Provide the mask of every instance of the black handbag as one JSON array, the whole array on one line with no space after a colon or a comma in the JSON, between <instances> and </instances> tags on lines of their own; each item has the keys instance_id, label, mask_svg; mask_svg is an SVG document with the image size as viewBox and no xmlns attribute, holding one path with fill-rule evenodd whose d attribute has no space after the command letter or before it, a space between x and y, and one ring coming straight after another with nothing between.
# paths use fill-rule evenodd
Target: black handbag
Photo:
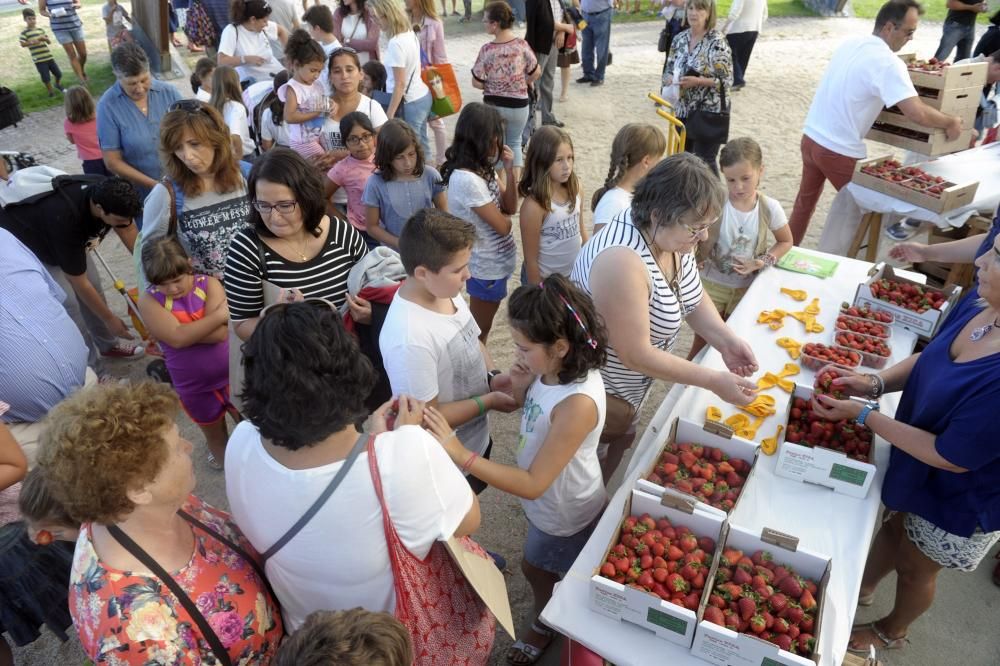
<instances>
[{"instance_id":1,"label":"black handbag","mask_svg":"<svg viewBox=\"0 0 1000 666\"><path fill-rule=\"evenodd\" d=\"M700 143L711 144L724 144L728 142L730 123L730 108L727 104L724 84L720 80L721 92L721 98L720 111L710 111L698 108L690 112L684 123L689 138Z\"/></svg>"},{"instance_id":2,"label":"black handbag","mask_svg":"<svg viewBox=\"0 0 1000 666\"><path fill-rule=\"evenodd\" d=\"M657 48L659 53L665 53L668 51L672 38L669 22L661 31L659 35Z\"/></svg>"}]
</instances>

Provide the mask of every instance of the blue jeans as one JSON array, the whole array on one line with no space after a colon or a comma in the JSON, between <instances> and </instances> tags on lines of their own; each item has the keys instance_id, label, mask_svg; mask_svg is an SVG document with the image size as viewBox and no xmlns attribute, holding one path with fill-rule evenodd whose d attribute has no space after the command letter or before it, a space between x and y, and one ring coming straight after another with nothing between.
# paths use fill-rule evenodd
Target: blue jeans
<instances>
[{"instance_id":1,"label":"blue jeans","mask_svg":"<svg viewBox=\"0 0 1000 666\"><path fill-rule=\"evenodd\" d=\"M583 13L584 18L588 24L582 35L582 44L581 61L584 77L594 80L603 81L609 48L612 13L610 9L595 14Z\"/></svg>"},{"instance_id":2,"label":"blue jeans","mask_svg":"<svg viewBox=\"0 0 1000 666\"><path fill-rule=\"evenodd\" d=\"M512 149L514 156L514 167L523 167L522 134L528 120L529 106L514 108L493 106L504 120L505 126L505 144Z\"/></svg>"},{"instance_id":3,"label":"blue jeans","mask_svg":"<svg viewBox=\"0 0 1000 666\"><path fill-rule=\"evenodd\" d=\"M970 58L975 34L975 25L966 26L954 21L945 21L940 42L935 55L938 60L944 60L949 57L953 49L957 48L955 61Z\"/></svg>"},{"instance_id":4,"label":"blue jeans","mask_svg":"<svg viewBox=\"0 0 1000 666\"><path fill-rule=\"evenodd\" d=\"M509 4L511 7L517 22L524 22L526 17L526 4L525 0L509 0Z\"/></svg>"},{"instance_id":5,"label":"blue jeans","mask_svg":"<svg viewBox=\"0 0 1000 666\"><path fill-rule=\"evenodd\" d=\"M425 96L414 101L410 102L406 102L403 106L403 119L413 128L420 140L426 160L431 155L430 146L427 129L427 123L433 99L429 91Z\"/></svg>"}]
</instances>

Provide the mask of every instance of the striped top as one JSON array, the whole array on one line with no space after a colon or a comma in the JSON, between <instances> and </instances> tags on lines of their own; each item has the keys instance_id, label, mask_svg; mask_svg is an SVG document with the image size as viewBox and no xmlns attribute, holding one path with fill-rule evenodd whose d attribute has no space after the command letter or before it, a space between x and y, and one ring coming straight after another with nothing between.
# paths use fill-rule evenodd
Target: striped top
<instances>
[{"instance_id":1,"label":"striped top","mask_svg":"<svg viewBox=\"0 0 1000 666\"><path fill-rule=\"evenodd\" d=\"M74 0L47 0L46 5L50 20L50 26L53 31L65 30L63 31L82 29L82 22L74 5Z\"/></svg>"},{"instance_id":2,"label":"striped top","mask_svg":"<svg viewBox=\"0 0 1000 666\"><path fill-rule=\"evenodd\" d=\"M50 61L54 59L46 42L39 42L28 47L33 63L40 63ZM45 38L47 35L43 28L37 27L33 29L27 29L21 32L20 37L20 42L23 46L30 40L37 38Z\"/></svg>"},{"instance_id":3,"label":"striped top","mask_svg":"<svg viewBox=\"0 0 1000 666\"><path fill-rule=\"evenodd\" d=\"M574 266L571 279L587 293L592 296L589 280L593 264L604 250L614 247L627 247L636 253L644 262L648 273L650 336L651 345L662 350L671 351L682 322L681 305L685 314L692 311L702 300L702 287L694 254L683 254L680 261L678 280L681 303L679 304L666 279L657 265L644 239L632 222L630 208L620 213L582 248ZM628 368L621 361L616 351L609 345L607 362L601 371L607 392L627 401L637 408L641 405L653 379Z\"/></svg>"},{"instance_id":4,"label":"striped top","mask_svg":"<svg viewBox=\"0 0 1000 666\"><path fill-rule=\"evenodd\" d=\"M330 225L325 246L317 256L304 262L291 261L283 257L269 247L265 239L260 239L254 229L243 229L234 236L230 245L225 270L225 288L231 319L236 322L258 317L264 307L263 276L257 244L262 242L267 280L278 287L288 289L297 288L306 297L325 298L340 308L346 300L348 274L351 269L367 252L367 247L360 233L350 223L330 217Z\"/></svg>"}]
</instances>

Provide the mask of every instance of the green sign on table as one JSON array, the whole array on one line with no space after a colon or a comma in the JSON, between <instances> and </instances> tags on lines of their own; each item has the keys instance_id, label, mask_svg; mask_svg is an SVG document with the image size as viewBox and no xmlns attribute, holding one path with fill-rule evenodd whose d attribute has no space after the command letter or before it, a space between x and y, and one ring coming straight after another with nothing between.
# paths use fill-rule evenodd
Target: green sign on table
<instances>
[{"instance_id":1,"label":"green sign on table","mask_svg":"<svg viewBox=\"0 0 1000 666\"><path fill-rule=\"evenodd\" d=\"M784 255L776 265L780 268L791 271L815 276L823 279L831 277L835 272L839 263L835 260L819 257L793 248Z\"/></svg>"}]
</instances>

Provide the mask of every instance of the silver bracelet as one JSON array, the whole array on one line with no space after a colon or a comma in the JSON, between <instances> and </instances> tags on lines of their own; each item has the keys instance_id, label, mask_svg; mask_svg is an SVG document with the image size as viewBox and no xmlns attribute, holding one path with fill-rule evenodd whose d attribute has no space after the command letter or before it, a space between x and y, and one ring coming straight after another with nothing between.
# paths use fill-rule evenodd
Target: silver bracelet
<instances>
[{"instance_id":1,"label":"silver bracelet","mask_svg":"<svg viewBox=\"0 0 1000 666\"><path fill-rule=\"evenodd\" d=\"M869 373L867 376L871 384L870 391L870 397L874 400L880 397L885 392L885 384L883 379L878 373Z\"/></svg>"},{"instance_id":2,"label":"silver bracelet","mask_svg":"<svg viewBox=\"0 0 1000 666\"><path fill-rule=\"evenodd\" d=\"M774 266L778 262L774 255L769 252L765 252L755 257L756 260L760 260L764 263L765 267L770 267Z\"/></svg>"}]
</instances>

